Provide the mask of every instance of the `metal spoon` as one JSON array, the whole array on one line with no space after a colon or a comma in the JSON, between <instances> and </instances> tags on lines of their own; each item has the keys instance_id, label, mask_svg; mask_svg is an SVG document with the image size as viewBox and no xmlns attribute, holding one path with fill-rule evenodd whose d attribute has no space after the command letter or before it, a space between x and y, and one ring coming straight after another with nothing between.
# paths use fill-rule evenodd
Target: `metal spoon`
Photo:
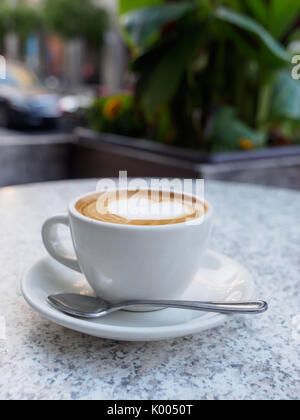
<instances>
[{"instance_id":1,"label":"metal spoon","mask_svg":"<svg viewBox=\"0 0 300 420\"><path fill-rule=\"evenodd\" d=\"M48 301L52 306L62 312L75 317L90 319L94 319L102 317L113 312L135 306L166 308L175 308L184 309L227 314L260 314L267 311L268 307L267 303L262 301L220 302L175 301L171 300L134 300L111 304L97 297L92 297L76 294L59 294L49 296Z\"/></svg>"}]
</instances>

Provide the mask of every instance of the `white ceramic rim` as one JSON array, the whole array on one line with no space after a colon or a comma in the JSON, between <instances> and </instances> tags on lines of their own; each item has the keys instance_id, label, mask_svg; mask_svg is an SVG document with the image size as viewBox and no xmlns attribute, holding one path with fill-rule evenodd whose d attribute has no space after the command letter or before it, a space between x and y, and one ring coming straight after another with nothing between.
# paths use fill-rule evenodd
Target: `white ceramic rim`
<instances>
[{"instance_id":1,"label":"white ceramic rim","mask_svg":"<svg viewBox=\"0 0 300 420\"><path fill-rule=\"evenodd\" d=\"M170 326L146 327L138 327L122 326L99 324L94 322L73 318L58 311L53 308L45 302L41 305L41 301L33 296L29 286L31 273L42 263L51 257L48 256L40 259L27 270L22 279L21 284L21 290L24 298L29 305L40 314L50 321L67 328L90 335L102 338L125 341L156 341L175 338L194 334L203 331L214 328L224 323L232 317L231 315L217 314L207 314L192 319L191 321ZM254 291L254 283L251 275L244 267L230 258L233 262L248 278L250 286L249 296L244 296L243 299L252 299ZM215 253L221 255L223 254Z\"/></svg>"},{"instance_id":2,"label":"white ceramic rim","mask_svg":"<svg viewBox=\"0 0 300 420\"><path fill-rule=\"evenodd\" d=\"M86 193L79 196L72 200L68 208L69 214L78 219L85 222L91 223L96 225L105 226L117 229L133 230L171 230L169 229L179 230L185 227L199 224L199 219L202 220L200 224L204 223L212 217L214 212L212 205L206 200L203 201L207 206L208 209L205 215L190 221L186 222L163 225L125 225L114 223L107 222L103 222L99 220L93 219L83 215L76 210L76 206L77 202L84 198L88 197L101 192L99 191L94 191L92 192ZM183 194L190 197L197 198L195 194L184 192ZM179 194L183 192L174 191L175 195L177 193ZM108 190L108 192L114 191L116 190ZM160 190L153 189L153 191L158 191ZM140 190L146 190L145 188L143 189ZM200 198L198 198L201 202Z\"/></svg>"}]
</instances>

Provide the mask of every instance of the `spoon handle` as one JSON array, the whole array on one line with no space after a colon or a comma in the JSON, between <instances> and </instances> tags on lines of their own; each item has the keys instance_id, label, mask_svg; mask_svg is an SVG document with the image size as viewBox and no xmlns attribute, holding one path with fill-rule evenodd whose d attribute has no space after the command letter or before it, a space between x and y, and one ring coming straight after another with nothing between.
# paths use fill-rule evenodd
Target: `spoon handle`
<instances>
[{"instance_id":1,"label":"spoon handle","mask_svg":"<svg viewBox=\"0 0 300 420\"><path fill-rule=\"evenodd\" d=\"M124 309L133 306L154 306L162 308L170 308L187 309L208 312L228 314L259 314L265 312L268 308L268 304L263 301L220 302L203 302L191 301L161 300L143 300L135 301L131 301L123 302L119 304L111 305L115 309Z\"/></svg>"}]
</instances>

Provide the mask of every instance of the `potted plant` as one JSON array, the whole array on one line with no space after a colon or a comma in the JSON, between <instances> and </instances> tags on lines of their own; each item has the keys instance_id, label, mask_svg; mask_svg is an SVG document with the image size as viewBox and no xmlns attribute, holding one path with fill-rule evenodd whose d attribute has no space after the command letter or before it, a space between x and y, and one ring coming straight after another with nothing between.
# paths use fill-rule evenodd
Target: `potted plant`
<instances>
[{"instance_id":1,"label":"potted plant","mask_svg":"<svg viewBox=\"0 0 300 420\"><path fill-rule=\"evenodd\" d=\"M142 137L156 141L156 145L149 144L149 149L165 154L182 153L183 157L201 162L214 162L262 158L268 156L300 153L297 145L300 141L300 83L292 78L291 53L288 48L291 41L297 39L297 18L300 12L300 2L272 0L267 2L248 0L225 0L215 1L203 0L185 1L139 0L129 2L120 0L120 24L124 38L131 52L131 69L137 78L132 105L132 110L139 119L144 128ZM295 145L287 150L270 147L277 145ZM139 141L135 142L131 146L139 148ZM143 140L140 147L147 148ZM112 127L110 131L116 133Z\"/></svg>"}]
</instances>

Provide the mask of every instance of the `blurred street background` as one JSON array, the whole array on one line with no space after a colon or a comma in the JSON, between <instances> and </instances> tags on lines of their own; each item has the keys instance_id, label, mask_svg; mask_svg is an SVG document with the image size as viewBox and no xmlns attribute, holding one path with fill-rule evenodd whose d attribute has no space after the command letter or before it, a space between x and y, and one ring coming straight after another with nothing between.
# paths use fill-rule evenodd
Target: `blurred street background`
<instances>
[{"instance_id":1,"label":"blurred street background","mask_svg":"<svg viewBox=\"0 0 300 420\"><path fill-rule=\"evenodd\" d=\"M0 133L17 135L25 129L27 135L29 130L35 136L43 126L38 118L31 123L27 117L17 125L16 116L9 119L2 103L7 96L21 106L27 92L33 97L43 92L44 107L51 107L51 102L45 93L59 94L59 105L62 114L88 107L93 99L103 92L108 93L118 92L123 88L126 75L126 50L118 29L117 17L118 0L88 0L84 2L75 0L0 0L0 54L6 59L7 75L6 80L0 80L0 126L8 126L15 130L11 134L8 128ZM46 131L65 131L74 127L70 123L48 124L52 127L43 127ZM12 92L11 86L15 87L18 92ZM19 95L23 92L24 98Z\"/></svg>"},{"instance_id":2,"label":"blurred street background","mask_svg":"<svg viewBox=\"0 0 300 420\"><path fill-rule=\"evenodd\" d=\"M94 87L102 84L109 88L117 89L121 87L125 67L124 58L125 50L117 26L117 20L118 0L88 0L84 2L77 0L1 0L0 13L0 19L2 32L1 53L10 61L18 61L23 63L42 78L49 87L63 89L67 91L80 92L82 88L88 85Z\"/></svg>"}]
</instances>

